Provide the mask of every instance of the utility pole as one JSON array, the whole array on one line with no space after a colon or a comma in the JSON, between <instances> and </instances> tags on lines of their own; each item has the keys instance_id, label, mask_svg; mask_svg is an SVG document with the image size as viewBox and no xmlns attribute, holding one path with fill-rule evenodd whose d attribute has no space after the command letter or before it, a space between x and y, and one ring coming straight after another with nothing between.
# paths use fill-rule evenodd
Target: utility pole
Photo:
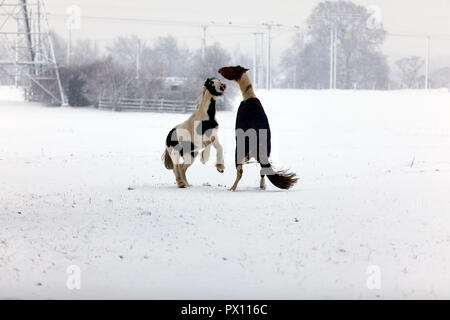
<instances>
[{"instance_id":1,"label":"utility pole","mask_svg":"<svg viewBox=\"0 0 450 320\"><path fill-rule=\"evenodd\" d=\"M430 57L430 42L431 38L429 35L426 39L426 52L425 71L425 88L426 90L429 89L429 75Z\"/></svg>"},{"instance_id":2,"label":"utility pole","mask_svg":"<svg viewBox=\"0 0 450 320\"><path fill-rule=\"evenodd\" d=\"M338 41L337 34L337 30L335 27L334 32L334 76L333 81L334 85L334 89L337 89L337 39Z\"/></svg>"},{"instance_id":3,"label":"utility pole","mask_svg":"<svg viewBox=\"0 0 450 320\"><path fill-rule=\"evenodd\" d=\"M335 28L331 28L330 35L330 66L329 77L330 89L336 89L337 87L337 29Z\"/></svg>"},{"instance_id":4,"label":"utility pole","mask_svg":"<svg viewBox=\"0 0 450 320\"><path fill-rule=\"evenodd\" d=\"M257 86L258 88L258 78L259 74L258 70L259 66L258 51L258 35L264 36L263 35L265 34L260 32L255 32L254 34L253 32L254 38L254 46L253 65L253 83L256 89ZM262 40L261 38L261 42L262 44Z\"/></svg>"},{"instance_id":5,"label":"utility pole","mask_svg":"<svg viewBox=\"0 0 450 320\"><path fill-rule=\"evenodd\" d=\"M258 79L259 87L263 87L264 79L264 69L263 60L265 55L264 38L264 33L260 33L260 46L259 50L260 54L260 60L258 66L258 71L259 71L258 75Z\"/></svg>"},{"instance_id":6,"label":"utility pole","mask_svg":"<svg viewBox=\"0 0 450 320\"><path fill-rule=\"evenodd\" d=\"M256 86L257 80L257 33L253 33L254 37L254 47L253 64L253 71L252 69L253 75L253 82L254 86Z\"/></svg>"},{"instance_id":7,"label":"utility pole","mask_svg":"<svg viewBox=\"0 0 450 320\"><path fill-rule=\"evenodd\" d=\"M293 89L297 89L297 65L294 65L293 84Z\"/></svg>"},{"instance_id":8,"label":"utility pole","mask_svg":"<svg viewBox=\"0 0 450 320\"><path fill-rule=\"evenodd\" d=\"M136 61L136 79L138 80L140 79L141 63L141 40L139 37L137 40L137 44Z\"/></svg>"},{"instance_id":9,"label":"utility pole","mask_svg":"<svg viewBox=\"0 0 450 320\"><path fill-rule=\"evenodd\" d=\"M203 25L202 28L203 32L202 41L202 58L203 62L205 60L206 44L207 38L206 40L207 34L207 25Z\"/></svg>"},{"instance_id":10,"label":"utility pole","mask_svg":"<svg viewBox=\"0 0 450 320\"><path fill-rule=\"evenodd\" d=\"M267 28L268 26L267 37L267 55L266 74L266 89L270 91L271 89L271 43L272 39L271 34L272 25L268 23Z\"/></svg>"},{"instance_id":11,"label":"utility pole","mask_svg":"<svg viewBox=\"0 0 450 320\"><path fill-rule=\"evenodd\" d=\"M280 28L281 24L267 23L266 23L262 25L267 27L267 52L266 73L266 88L267 90L271 90L272 84L271 63L271 57L272 53L271 51L272 41L271 30L272 32L272 27L276 26Z\"/></svg>"},{"instance_id":12,"label":"utility pole","mask_svg":"<svg viewBox=\"0 0 450 320\"><path fill-rule=\"evenodd\" d=\"M79 24L80 15L79 8L75 6L70 6L66 11L68 15L67 19L66 24L68 31L67 53L66 60L66 66L70 66L71 62L72 48L72 30L77 29Z\"/></svg>"},{"instance_id":13,"label":"utility pole","mask_svg":"<svg viewBox=\"0 0 450 320\"><path fill-rule=\"evenodd\" d=\"M72 44L71 46L72 38L72 29L69 25L68 30L68 37L67 48L66 65L69 66L70 66L71 62L71 56Z\"/></svg>"},{"instance_id":14,"label":"utility pole","mask_svg":"<svg viewBox=\"0 0 450 320\"><path fill-rule=\"evenodd\" d=\"M334 57L334 29L331 29L330 32L330 61L329 80L330 90L333 89L333 75L334 67L333 69Z\"/></svg>"}]
</instances>

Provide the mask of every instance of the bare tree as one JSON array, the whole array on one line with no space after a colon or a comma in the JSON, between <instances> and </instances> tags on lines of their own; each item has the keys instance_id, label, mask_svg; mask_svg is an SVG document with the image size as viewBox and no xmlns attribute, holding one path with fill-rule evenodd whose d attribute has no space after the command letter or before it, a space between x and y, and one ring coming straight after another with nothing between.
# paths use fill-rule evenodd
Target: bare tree
<instances>
[{"instance_id":1,"label":"bare tree","mask_svg":"<svg viewBox=\"0 0 450 320\"><path fill-rule=\"evenodd\" d=\"M144 52L144 64L148 66L149 64L151 69L155 69L155 66L157 66L162 77L183 77L188 76L189 68L189 62L191 55L190 50L179 45L176 39L172 36L167 36L165 37L160 37L151 49Z\"/></svg>"},{"instance_id":2,"label":"bare tree","mask_svg":"<svg viewBox=\"0 0 450 320\"><path fill-rule=\"evenodd\" d=\"M201 92L199 90L207 78L215 77L219 77L218 70L222 67L231 64L231 57L227 51L217 43L205 48L205 54L203 58L200 50L195 53L190 62L189 82L191 89L189 90L197 96ZM233 96L237 92L235 86L229 86L227 94L224 98L219 100L217 105L219 110L231 109L232 107Z\"/></svg>"},{"instance_id":3,"label":"bare tree","mask_svg":"<svg viewBox=\"0 0 450 320\"><path fill-rule=\"evenodd\" d=\"M423 58L416 56L413 56L405 58L396 61L396 64L400 72L399 76L403 86L407 88L417 88L419 85L420 77L419 73L422 68L424 64Z\"/></svg>"},{"instance_id":4,"label":"bare tree","mask_svg":"<svg viewBox=\"0 0 450 320\"><path fill-rule=\"evenodd\" d=\"M106 48L106 54L101 54L95 42L85 41L77 41L72 47L72 57L70 66L65 66L66 43L57 35L53 34L64 89L71 106L83 106L96 104L99 98L106 98L114 101L120 97L137 98L141 99L156 98L194 100L201 94L201 88L206 78L218 76L217 72L219 68L230 63L231 58L225 49L216 44L206 48L205 58L203 59L199 52L194 54L179 44L173 36L160 37L151 47L148 42L142 41L136 36L118 38ZM225 108L223 102L218 108ZM182 85L172 86L174 82Z\"/></svg>"},{"instance_id":5,"label":"bare tree","mask_svg":"<svg viewBox=\"0 0 450 320\"><path fill-rule=\"evenodd\" d=\"M385 56L381 53L381 47L387 34L382 25L371 23L372 15L367 8L348 1L324 1L317 5L308 19L308 36L309 40L305 47L299 50L299 44L295 44L284 56L283 62L286 70L296 65L296 80L297 87L323 88L329 88L330 48L331 32L335 31L337 35L337 88L349 89L354 87L384 89L388 84L388 68Z\"/></svg>"}]
</instances>

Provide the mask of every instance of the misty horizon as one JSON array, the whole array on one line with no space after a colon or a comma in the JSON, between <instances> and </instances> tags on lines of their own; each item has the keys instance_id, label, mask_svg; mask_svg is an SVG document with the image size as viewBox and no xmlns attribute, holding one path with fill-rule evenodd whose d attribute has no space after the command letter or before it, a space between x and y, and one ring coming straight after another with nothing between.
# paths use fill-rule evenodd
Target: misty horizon
<instances>
[{"instance_id":1,"label":"misty horizon","mask_svg":"<svg viewBox=\"0 0 450 320\"><path fill-rule=\"evenodd\" d=\"M155 4L144 1L135 0L126 2L98 0L94 2L83 0L74 1L60 0L50 0L46 2L51 28L64 39L68 39L68 32L65 23L67 16L67 8L74 5L81 9L81 29L72 31L73 40L88 39L96 42L101 47L105 47L118 37L136 35L151 45L160 36L172 35L183 45L191 49L199 49L202 44L203 31L201 25L208 25L206 36L208 46L217 42L229 51L252 57L254 48L253 33L267 31L261 24L267 22L281 24L286 27L273 29L273 43L274 65L277 66L284 51L289 47L297 31L307 33L306 21L312 10L320 1L282 1L280 6L269 6L267 1L248 1L244 3L232 0L218 10L205 1L177 1L173 0ZM426 56L426 36L431 36L430 54L431 58L430 65L431 70L443 67L450 58L450 4L444 0L420 1L354 0L356 4L371 8L375 8L384 27L388 34L382 48L390 63L405 56ZM122 19L131 19L126 21L99 19L103 17ZM139 21L139 19L162 21L158 22ZM232 27L226 25L232 22Z\"/></svg>"}]
</instances>

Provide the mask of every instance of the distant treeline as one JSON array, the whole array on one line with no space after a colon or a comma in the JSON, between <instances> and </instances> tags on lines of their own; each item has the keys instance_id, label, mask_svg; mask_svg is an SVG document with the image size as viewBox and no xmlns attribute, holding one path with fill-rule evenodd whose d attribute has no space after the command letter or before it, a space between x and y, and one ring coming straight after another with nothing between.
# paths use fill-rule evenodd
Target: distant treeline
<instances>
[{"instance_id":1,"label":"distant treeline","mask_svg":"<svg viewBox=\"0 0 450 320\"><path fill-rule=\"evenodd\" d=\"M192 51L179 45L176 39L172 36L160 37L151 47L137 37L120 37L109 46L100 50L93 41L79 41L72 46L70 65L66 64L67 58L66 43L59 37L54 35L55 50L60 66L60 73L64 89L70 105L75 106L95 105L101 97L112 100L122 98L153 99L178 99L188 101L196 100L201 94L201 87L208 77L218 76L217 72L218 67L231 63L231 57L220 45L216 44L206 47L204 57L200 51ZM230 109L230 96L220 100L219 109Z\"/></svg>"},{"instance_id":2,"label":"distant treeline","mask_svg":"<svg viewBox=\"0 0 450 320\"><path fill-rule=\"evenodd\" d=\"M117 38L110 46L99 48L95 41L83 40L73 43L70 58L70 65L67 60L67 44L59 35L53 34L54 44L64 89L71 106L96 105L101 97L111 100L122 98L141 99L178 99L188 101L196 100L200 95L202 83L209 77L216 76L218 68L230 64L240 64L252 69L252 59L253 51L236 57L236 53L232 54L218 44L209 45L205 50L191 50L179 44L175 37L169 36L159 38L151 45L135 36ZM411 56L396 61L394 70L390 70L387 60L381 49L387 34L382 24L367 8L348 1L325 1L318 4L313 10L307 21L307 30L296 35L283 54L281 63L273 67L273 88L322 89L330 88L331 43L335 43L335 71L332 77L336 79L336 89L382 89L424 88L424 58ZM450 87L450 67L437 70L429 75L430 88ZM229 92L219 104L219 108L228 109L232 107L231 102L237 91L235 86L230 86ZM264 76L263 67L259 72L259 84ZM0 71L0 84L7 82ZM0 45L0 58L5 54ZM57 88L53 88L58 95Z\"/></svg>"},{"instance_id":3,"label":"distant treeline","mask_svg":"<svg viewBox=\"0 0 450 320\"><path fill-rule=\"evenodd\" d=\"M293 38L293 44L284 54L282 60L282 66L285 73L279 84L281 87L315 89L325 89L330 88L330 57L332 37L336 36L336 88L343 89L409 89L424 88L425 79L424 75L424 59L419 57L406 57L395 62L395 70L390 70L387 60L381 49L387 34L382 24L374 12L370 12L368 8L349 1L325 1L318 4L313 10L307 21L308 31ZM437 87L450 86L450 67L435 71L430 76L430 88ZM397 80L393 80L395 74Z\"/></svg>"}]
</instances>

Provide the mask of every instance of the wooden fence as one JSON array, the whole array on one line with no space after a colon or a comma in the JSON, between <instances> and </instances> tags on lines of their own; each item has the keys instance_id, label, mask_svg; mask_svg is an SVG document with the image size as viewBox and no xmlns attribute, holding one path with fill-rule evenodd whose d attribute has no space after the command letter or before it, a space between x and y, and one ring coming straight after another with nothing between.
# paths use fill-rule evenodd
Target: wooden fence
<instances>
[{"instance_id":1,"label":"wooden fence","mask_svg":"<svg viewBox=\"0 0 450 320\"><path fill-rule=\"evenodd\" d=\"M98 109L107 109L115 111L123 111L146 112L176 113L191 113L196 110L197 103L194 101L172 100L162 99L145 99L123 98L119 98L118 100L106 99L102 98L99 100Z\"/></svg>"}]
</instances>

